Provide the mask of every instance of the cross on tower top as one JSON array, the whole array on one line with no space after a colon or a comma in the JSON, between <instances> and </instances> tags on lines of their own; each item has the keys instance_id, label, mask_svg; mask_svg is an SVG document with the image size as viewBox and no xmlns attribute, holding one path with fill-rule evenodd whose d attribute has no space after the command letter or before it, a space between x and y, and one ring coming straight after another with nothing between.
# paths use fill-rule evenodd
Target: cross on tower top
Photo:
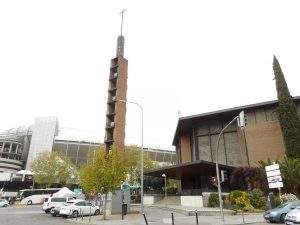
<instances>
[{"instance_id":1,"label":"cross on tower top","mask_svg":"<svg viewBox=\"0 0 300 225\"><path fill-rule=\"evenodd\" d=\"M121 34L120 34L122 37L123 25L123 16L125 11L126 13L127 9L122 9L120 13L118 14L121 14Z\"/></svg>"}]
</instances>

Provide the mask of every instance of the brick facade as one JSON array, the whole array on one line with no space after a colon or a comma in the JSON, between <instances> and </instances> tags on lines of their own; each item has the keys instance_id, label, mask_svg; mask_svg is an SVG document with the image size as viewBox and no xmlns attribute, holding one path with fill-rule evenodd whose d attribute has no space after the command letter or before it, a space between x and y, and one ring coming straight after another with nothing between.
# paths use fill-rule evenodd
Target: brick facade
<instances>
[{"instance_id":1,"label":"brick facade","mask_svg":"<svg viewBox=\"0 0 300 225\"><path fill-rule=\"evenodd\" d=\"M266 161L269 157L271 160L282 159L285 155L285 148L280 125L277 119L276 111L277 101L261 103L252 105L197 115L183 118L179 120L173 143L177 147L177 151L179 155L179 163L190 162L200 160L215 162L215 155L217 138L220 132L232 118L239 114L244 109L248 124L243 130L238 127L236 123L226 129L220 139L219 150L219 163L232 166L255 166L259 160ZM300 97L295 97L295 102L300 115Z\"/></svg>"}]
</instances>

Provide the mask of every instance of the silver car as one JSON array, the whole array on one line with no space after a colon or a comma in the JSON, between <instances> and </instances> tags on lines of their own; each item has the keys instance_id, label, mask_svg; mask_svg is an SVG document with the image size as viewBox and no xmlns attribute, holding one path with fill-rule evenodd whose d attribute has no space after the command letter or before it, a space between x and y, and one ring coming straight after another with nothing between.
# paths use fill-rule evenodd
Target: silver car
<instances>
[{"instance_id":1,"label":"silver car","mask_svg":"<svg viewBox=\"0 0 300 225\"><path fill-rule=\"evenodd\" d=\"M284 223L286 214L290 211L294 209L299 206L300 206L300 201L298 200L296 201L295 201L284 203L279 206L276 208L269 210L265 212L264 217L267 221L272 222L279 222Z\"/></svg>"}]
</instances>

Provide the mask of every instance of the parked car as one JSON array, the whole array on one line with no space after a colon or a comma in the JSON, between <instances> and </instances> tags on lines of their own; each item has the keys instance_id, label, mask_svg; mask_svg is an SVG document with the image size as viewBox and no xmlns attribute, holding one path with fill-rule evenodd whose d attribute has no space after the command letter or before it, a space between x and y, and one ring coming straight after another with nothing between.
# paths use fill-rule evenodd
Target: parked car
<instances>
[{"instance_id":1,"label":"parked car","mask_svg":"<svg viewBox=\"0 0 300 225\"><path fill-rule=\"evenodd\" d=\"M50 209L61 206L65 203L66 203L74 198L72 197L47 197L49 198L45 198L42 208L42 210L46 212L47 213L48 213L52 210Z\"/></svg>"},{"instance_id":2,"label":"parked car","mask_svg":"<svg viewBox=\"0 0 300 225\"><path fill-rule=\"evenodd\" d=\"M0 199L0 207L5 207L9 206L9 202L5 199Z\"/></svg>"},{"instance_id":3,"label":"parked car","mask_svg":"<svg viewBox=\"0 0 300 225\"><path fill-rule=\"evenodd\" d=\"M55 208L51 208L50 213L53 217L60 216L62 215L59 214L61 207L63 207L67 204L65 203L62 204L62 205L54 207ZM71 202L76 202L79 200L73 199L67 202L69 204L71 204Z\"/></svg>"},{"instance_id":4,"label":"parked car","mask_svg":"<svg viewBox=\"0 0 300 225\"><path fill-rule=\"evenodd\" d=\"M58 214L64 217L73 217L75 218L82 215L96 215L100 214L100 210L99 206L96 206L84 200L73 200L66 203L61 207Z\"/></svg>"},{"instance_id":5,"label":"parked car","mask_svg":"<svg viewBox=\"0 0 300 225\"><path fill-rule=\"evenodd\" d=\"M288 225L300 224L300 206L296 207L296 208L292 210L288 213L287 214L285 218L285 224Z\"/></svg>"},{"instance_id":6,"label":"parked car","mask_svg":"<svg viewBox=\"0 0 300 225\"><path fill-rule=\"evenodd\" d=\"M289 212L299 206L300 206L300 202L298 199L297 201L293 201L281 204L281 205L276 208L269 210L265 212L264 217L267 221L272 222L279 222L284 223L285 217L287 214Z\"/></svg>"}]
</instances>

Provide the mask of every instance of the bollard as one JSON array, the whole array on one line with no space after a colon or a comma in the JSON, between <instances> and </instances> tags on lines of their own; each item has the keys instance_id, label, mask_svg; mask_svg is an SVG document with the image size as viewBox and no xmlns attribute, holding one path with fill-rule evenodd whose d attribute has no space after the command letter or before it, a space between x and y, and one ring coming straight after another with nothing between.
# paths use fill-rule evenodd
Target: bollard
<instances>
[{"instance_id":1,"label":"bollard","mask_svg":"<svg viewBox=\"0 0 300 225\"><path fill-rule=\"evenodd\" d=\"M83 209L81 212L81 219L83 222Z\"/></svg>"},{"instance_id":2,"label":"bollard","mask_svg":"<svg viewBox=\"0 0 300 225\"><path fill-rule=\"evenodd\" d=\"M197 209L195 213L196 219L196 224L199 225L198 216L198 212Z\"/></svg>"},{"instance_id":3,"label":"bollard","mask_svg":"<svg viewBox=\"0 0 300 225\"><path fill-rule=\"evenodd\" d=\"M91 208L90 206L89 219L89 223L91 223Z\"/></svg>"},{"instance_id":4,"label":"bollard","mask_svg":"<svg viewBox=\"0 0 300 225\"><path fill-rule=\"evenodd\" d=\"M243 224L245 224L244 213L243 209L242 211L242 216Z\"/></svg>"},{"instance_id":5,"label":"bollard","mask_svg":"<svg viewBox=\"0 0 300 225\"><path fill-rule=\"evenodd\" d=\"M148 223L145 213L143 213L143 215L146 225L148 225Z\"/></svg>"},{"instance_id":6,"label":"bollard","mask_svg":"<svg viewBox=\"0 0 300 225\"><path fill-rule=\"evenodd\" d=\"M173 212L171 213L172 219L172 225L174 225L174 216Z\"/></svg>"}]
</instances>

